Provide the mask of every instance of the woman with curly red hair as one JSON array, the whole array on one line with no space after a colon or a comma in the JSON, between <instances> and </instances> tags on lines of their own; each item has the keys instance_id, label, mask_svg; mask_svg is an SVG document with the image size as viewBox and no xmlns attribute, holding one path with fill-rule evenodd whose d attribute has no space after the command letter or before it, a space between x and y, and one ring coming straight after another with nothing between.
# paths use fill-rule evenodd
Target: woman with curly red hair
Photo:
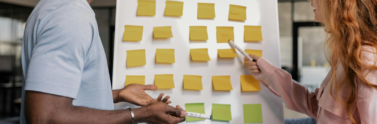
<instances>
[{"instance_id":1,"label":"woman with curly red hair","mask_svg":"<svg viewBox=\"0 0 377 124\"><path fill-rule=\"evenodd\" d=\"M273 92L277 92L281 97L287 108L306 114L316 119L318 124L333 124L337 123L342 124L377 124L377 52L377 0L309 0L314 8L315 20L323 24L328 35L326 42L327 56L331 69L319 88L314 92L310 92L303 86L295 82L287 72L272 65L266 60L253 55L249 55L258 62L248 61L248 68L255 77L269 87Z\"/></svg>"}]
</instances>

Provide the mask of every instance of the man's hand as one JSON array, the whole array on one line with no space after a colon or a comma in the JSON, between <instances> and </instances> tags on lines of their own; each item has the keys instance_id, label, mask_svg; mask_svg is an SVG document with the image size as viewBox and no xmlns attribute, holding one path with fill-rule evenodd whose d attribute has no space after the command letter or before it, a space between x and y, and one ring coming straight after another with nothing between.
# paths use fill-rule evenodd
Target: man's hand
<instances>
[{"instance_id":1,"label":"man's hand","mask_svg":"<svg viewBox=\"0 0 377 124\"><path fill-rule=\"evenodd\" d=\"M164 94L162 93L159 95L159 97L157 98L157 102L162 102L167 104L170 104L172 102L168 100L170 99L170 96L167 96L165 98L163 98ZM163 98L163 99L162 99Z\"/></svg>"},{"instance_id":2,"label":"man's hand","mask_svg":"<svg viewBox=\"0 0 377 124\"><path fill-rule=\"evenodd\" d=\"M154 102L159 101L166 103L171 103L171 101L167 100L171 97L167 96L164 98L163 99L164 94L162 92L159 96L158 99L154 99L147 94L146 95L145 90L157 90L157 86L153 85L144 85L134 84L130 84L125 87L116 94L114 95L119 95L113 99L117 99L113 101L124 101L132 103L137 105L144 106L149 105L149 104Z\"/></svg>"},{"instance_id":3,"label":"man's hand","mask_svg":"<svg viewBox=\"0 0 377 124\"><path fill-rule=\"evenodd\" d=\"M161 102L155 102L147 106L146 107L147 111L149 116L146 119L147 122L155 124L174 124L179 123L185 121L186 111L185 111L180 107L178 106L175 108L165 103ZM136 117L138 116L136 115L135 115ZM145 114L144 112L143 114Z\"/></svg>"}]
</instances>

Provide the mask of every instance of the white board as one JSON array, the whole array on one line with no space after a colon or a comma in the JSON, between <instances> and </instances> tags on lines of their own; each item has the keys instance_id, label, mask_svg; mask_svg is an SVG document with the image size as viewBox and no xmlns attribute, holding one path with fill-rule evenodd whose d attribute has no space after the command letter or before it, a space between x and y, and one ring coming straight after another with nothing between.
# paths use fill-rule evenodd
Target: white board
<instances>
[{"instance_id":1,"label":"white board","mask_svg":"<svg viewBox=\"0 0 377 124\"><path fill-rule=\"evenodd\" d=\"M148 91L147 93L155 98L161 93L171 96L172 106L179 105L184 108L185 103L205 103L205 112L210 115L212 108L212 103L227 104L231 104L231 109L232 121L228 122L221 122L208 120L195 122L184 122L182 123L203 124L222 124L226 123L235 124L241 124L244 122L243 117L243 104L262 104L263 124L284 124L282 103L281 99L273 94L265 87L261 85L262 90L258 92L241 92L240 81L240 75L245 75L250 73L243 67L243 56L239 54L240 57L229 60L217 60L217 49L230 48L227 43L217 43L216 38L216 26L234 26L234 31L235 43L242 48L263 50L263 57L270 61L275 66L280 67L279 40L278 23L277 4L277 0L180 0L184 2L183 17L165 17L164 14L166 0L156 0L156 16L152 17L144 17L136 16L137 8L137 0L117 0L116 17L116 25L114 49L113 89L118 89L123 88L126 75L146 75L145 84L154 84L154 74L174 74L175 89L167 90ZM145 49L147 64L140 67L126 68L126 50ZM122 42L122 39L125 25L144 25L143 40L139 42ZM261 25L264 41L253 43L244 43L243 38L244 25ZM156 48L175 48L175 63L171 65L163 65L155 63L155 56ZM230 75L233 90L229 92L220 92L212 90L212 77L218 75ZM197 19L197 2L204 3L215 3L216 18L212 20L207 20ZM183 75L202 75L203 91L193 91L183 90ZM241 5L247 7L247 18L246 22L228 21L229 4ZM209 39L205 42L189 42L189 26L207 26ZM209 54L211 61L203 63L191 62L189 50L193 48L208 48ZM153 39L153 27L158 26L172 26L173 38L165 40L157 40ZM115 105L115 109L120 109L130 105L126 103L120 103Z\"/></svg>"}]
</instances>

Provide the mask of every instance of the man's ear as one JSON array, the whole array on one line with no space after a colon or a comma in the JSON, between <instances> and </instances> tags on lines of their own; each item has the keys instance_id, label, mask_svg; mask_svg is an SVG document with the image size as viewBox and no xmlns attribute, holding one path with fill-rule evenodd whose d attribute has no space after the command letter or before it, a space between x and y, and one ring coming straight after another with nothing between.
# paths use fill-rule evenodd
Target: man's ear
<instances>
[{"instance_id":1,"label":"man's ear","mask_svg":"<svg viewBox=\"0 0 377 124\"><path fill-rule=\"evenodd\" d=\"M93 0L88 0L86 1L90 4Z\"/></svg>"}]
</instances>

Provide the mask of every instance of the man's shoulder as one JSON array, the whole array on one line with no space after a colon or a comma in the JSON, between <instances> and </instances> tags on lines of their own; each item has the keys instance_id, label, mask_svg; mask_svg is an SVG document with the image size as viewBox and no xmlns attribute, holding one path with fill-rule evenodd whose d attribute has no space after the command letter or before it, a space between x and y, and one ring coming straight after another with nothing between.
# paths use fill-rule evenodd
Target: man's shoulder
<instances>
[{"instance_id":1,"label":"man's shoulder","mask_svg":"<svg viewBox=\"0 0 377 124\"><path fill-rule=\"evenodd\" d=\"M31 16L35 16L39 20L48 20L50 21L54 19L69 19L73 18L90 21L94 19L95 19L94 14L94 13L88 4L89 3L85 3L85 0L41 0L36 7Z\"/></svg>"}]
</instances>

